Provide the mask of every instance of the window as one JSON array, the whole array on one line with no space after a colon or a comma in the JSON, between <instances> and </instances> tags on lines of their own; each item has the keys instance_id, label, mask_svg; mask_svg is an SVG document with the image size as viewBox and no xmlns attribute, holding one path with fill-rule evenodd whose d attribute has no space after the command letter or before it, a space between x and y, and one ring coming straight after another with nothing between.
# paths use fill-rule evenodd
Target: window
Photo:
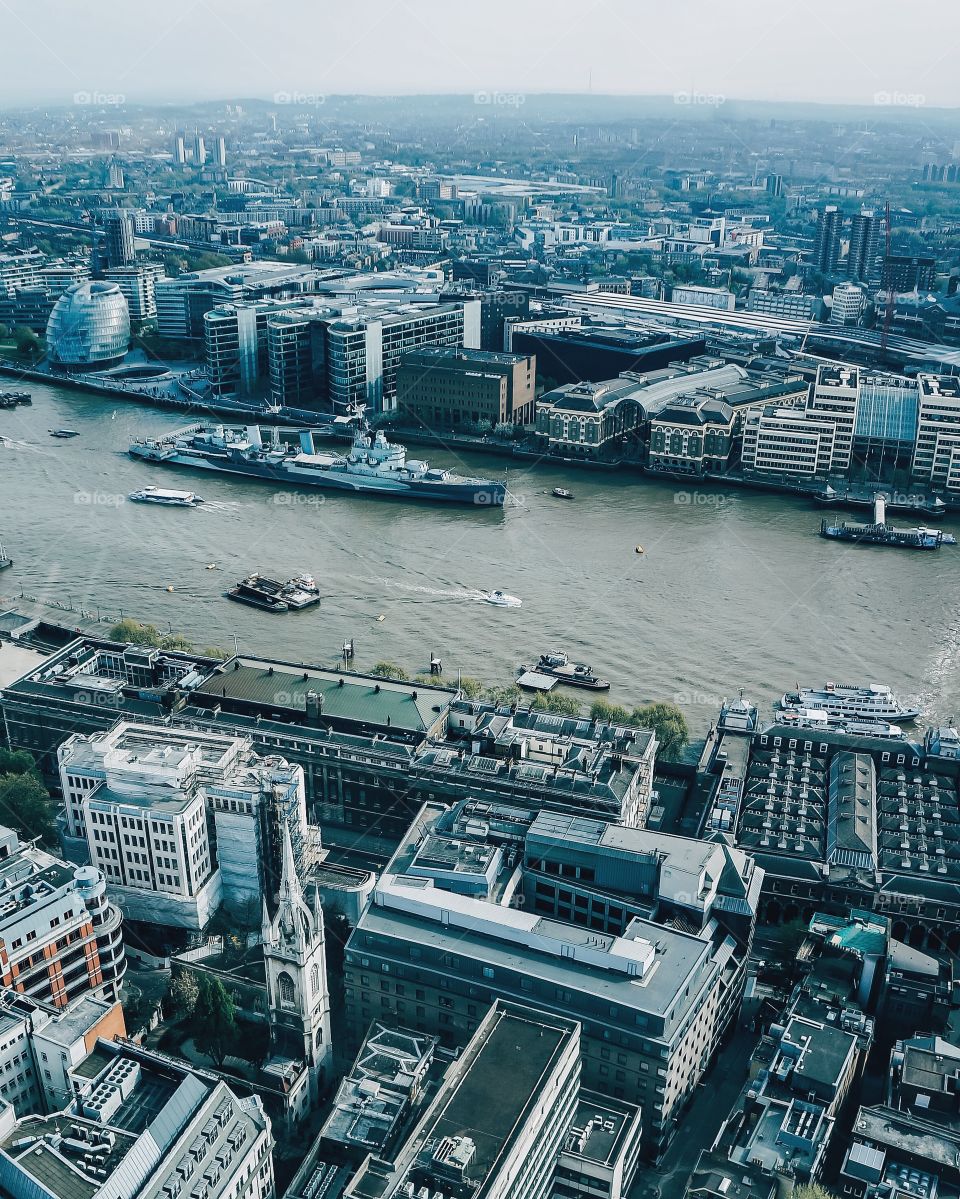
<instances>
[{"instance_id":1,"label":"window","mask_svg":"<svg viewBox=\"0 0 960 1199\"><path fill-rule=\"evenodd\" d=\"M283 971L278 976L278 990L281 1008L288 1009L295 1009L296 1005L296 992L293 980L289 973Z\"/></svg>"},{"instance_id":2,"label":"window","mask_svg":"<svg viewBox=\"0 0 960 1199\"><path fill-rule=\"evenodd\" d=\"M489 979L493 979L495 976L495 972L493 968L484 966L482 971L483 977Z\"/></svg>"}]
</instances>

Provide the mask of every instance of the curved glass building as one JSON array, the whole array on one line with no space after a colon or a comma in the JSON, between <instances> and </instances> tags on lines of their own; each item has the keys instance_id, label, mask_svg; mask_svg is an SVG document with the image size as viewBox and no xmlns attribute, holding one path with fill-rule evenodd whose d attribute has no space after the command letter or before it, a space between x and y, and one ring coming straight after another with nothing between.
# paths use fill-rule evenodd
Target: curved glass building
<instances>
[{"instance_id":1,"label":"curved glass building","mask_svg":"<svg viewBox=\"0 0 960 1199\"><path fill-rule=\"evenodd\" d=\"M127 302L118 285L107 281L88 281L72 285L57 301L49 318L46 335L48 356L51 363L73 369L101 369L113 365L122 360L128 348L130 337L130 322Z\"/></svg>"}]
</instances>

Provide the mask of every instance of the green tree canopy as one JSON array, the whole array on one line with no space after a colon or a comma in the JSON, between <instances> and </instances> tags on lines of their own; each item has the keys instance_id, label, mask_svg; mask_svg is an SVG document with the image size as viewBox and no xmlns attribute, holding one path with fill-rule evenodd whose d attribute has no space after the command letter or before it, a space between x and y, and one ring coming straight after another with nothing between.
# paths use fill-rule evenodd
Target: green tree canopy
<instances>
[{"instance_id":1,"label":"green tree canopy","mask_svg":"<svg viewBox=\"0 0 960 1199\"><path fill-rule=\"evenodd\" d=\"M0 775L0 821L12 828L25 840L39 839L51 848L57 844L57 832L54 820L54 804L37 774L32 769Z\"/></svg>"},{"instance_id":2,"label":"green tree canopy","mask_svg":"<svg viewBox=\"0 0 960 1199\"><path fill-rule=\"evenodd\" d=\"M590 707L590 716L592 720L617 724L630 724L630 713L627 708L621 705L613 704L606 700L601 699L595 701Z\"/></svg>"},{"instance_id":3,"label":"green tree canopy","mask_svg":"<svg viewBox=\"0 0 960 1199\"><path fill-rule=\"evenodd\" d=\"M631 713L630 723L636 726L651 730L655 735L659 744L659 755L666 760L675 760L680 757L689 740L689 730L682 712L675 704L664 702L657 702L636 709Z\"/></svg>"},{"instance_id":4,"label":"green tree canopy","mask_svg":"<svg viewBox=\"0 0 960 1199\"><path fill-rule=\"evenodd\" d=\"M187 970L180 970L171 980L168 995L169 1004L175 1014L182 1018L191 1018L194 1014L199 997L199 986L193 973Z\"/></svg>"},{"instance_id":5,"label":"green tree canopy","mask_svg":"<svg viewBox=\"0 0 960 1199\"><path fill-rule=\"evenodd\" d=\"M409 681L409 676L405 670L397 664L389 661L379 661L371 668L371 674L377 677L399 681Z\"/></svg>"},{"instance_id":6,"label":"green tree canopy","mask_svg":"<svg viewBox=\"0 0 960 1199\"><path fill-rule=\"evenodd\" d=\"M238 1035L235 1003L219 978L201 975L199 979L199 991L194 1010L194 1042L198 1050L210 1058L216 1066L221 1067L226 1057L235 1049Z\"/></svg>"},{"instance_id":7,"label":"green tree canopy","mask_svg":"<svg viewBox=\"0 0 960 1199\"><path fill-rule=\"evenodd\" d=\"M531 709L547 712L559 715L578 716L582 714L582 704L573 697L554 692L537 692L531 703Z\"/></svg>"}]
</instances>

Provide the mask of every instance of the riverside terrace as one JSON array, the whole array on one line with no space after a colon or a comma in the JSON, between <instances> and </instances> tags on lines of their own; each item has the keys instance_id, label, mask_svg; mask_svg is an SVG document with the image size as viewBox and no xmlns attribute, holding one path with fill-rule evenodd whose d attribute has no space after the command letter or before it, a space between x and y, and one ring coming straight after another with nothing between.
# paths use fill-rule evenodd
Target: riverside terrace
<instances>
[{"instance_id":1,"label":"riverside terrace","mask_svg":"<svg viewBox=\"0 0 960 1199\"><path fill-rule=\"evenodd\" d=\"M960 951L960 733L954 728L932 728L912 739L877 738L775 723L760 728L755 716L730 724L723 709L715 737L709 739L699 765L700 787L706 794L702 833L715 826L718 809L737 846L749 852L765 873L759 917L766 922L808 920L818 911L858 909L888 915L895 938L919 949Z\"/></svg>"}]
</instances>

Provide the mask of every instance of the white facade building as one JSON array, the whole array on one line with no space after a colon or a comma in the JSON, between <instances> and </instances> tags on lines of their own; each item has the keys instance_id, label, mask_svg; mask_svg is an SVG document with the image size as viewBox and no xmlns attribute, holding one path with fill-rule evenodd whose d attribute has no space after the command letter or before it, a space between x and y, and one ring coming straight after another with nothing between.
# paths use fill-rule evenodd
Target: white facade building
<instances>
[{"instance_id":1,"label":"white facade building","mask_svg":"<svg viewBox=\"0 0 960 1199\"><path fill-rule=\"evenodd\" d=\"M66 815L65 844L78 859L86 857L102 871L112 894L129 919L196 930L203 929L222 902L238 915L258 911L264 897L276 891L280 868L279 821L291 825L299 856L312 856L306 816L302 769L277 758L260 758L246 738L119 723L109 733L71 737L58 751Z\"/></svg>"}]
</instances>

